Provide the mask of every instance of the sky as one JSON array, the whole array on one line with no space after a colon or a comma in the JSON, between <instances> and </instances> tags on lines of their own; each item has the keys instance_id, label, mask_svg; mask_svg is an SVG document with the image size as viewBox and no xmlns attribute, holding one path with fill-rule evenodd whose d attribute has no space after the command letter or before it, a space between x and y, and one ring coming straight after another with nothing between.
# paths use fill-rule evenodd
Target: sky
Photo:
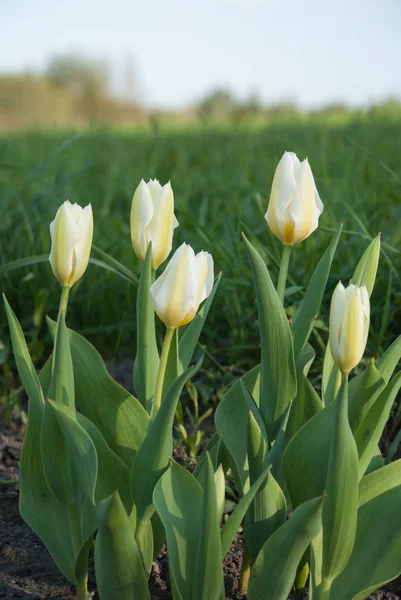
<instances>
[{"instance_id":1,"label":"sky","mask_svg":"<svg viewBox=\"0 0 401 600\"><path fill-rule=\"evenodd\" d=\"M401 98L401 0L77 0L0 0L0 73L43 72L50 56L72 53L105 60L117 71L132 61L135 65L141 99L149 106L156 108L181 108L195 102L217 87L227 88L241 99L257 93L265 104L271 104L285 100L293 100L302 108L316 107L342 101L354 106L365 106L392 96ZM116 74L113 85L118 92L124 91Z\"/></svg>"}]
</instances>

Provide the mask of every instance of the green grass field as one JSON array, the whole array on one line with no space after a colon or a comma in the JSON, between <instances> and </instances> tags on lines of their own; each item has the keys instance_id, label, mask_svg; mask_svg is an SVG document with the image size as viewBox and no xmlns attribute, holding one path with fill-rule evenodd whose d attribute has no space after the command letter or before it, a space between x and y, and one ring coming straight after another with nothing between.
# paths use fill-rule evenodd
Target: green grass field
<instances>
[{"instance_id":1,"label":"green grass field","mask_svg":"<svg viewBox=\"0 0 401 600\"><path fill-rule=\"evenodd\" d=\"M401 201L401 123L382 120L360 120L342 126L317 123L271 125L265 128L234 127L185 129L170 131L117 132L96 130L82 133L23 133L4 135L0 140L0 271L1 287L21 321L35 358L40 362L49 352L45 315L56 316L59 297L59 287L47 262L11 269L17 259L48 254L50 249L49 224L61 202L66 199L82 204L92 203L95 223L94 245L137 274L140 266L132 251L129 228L129 217L132 195L140 179L158 178L163 184L170 179L175 193L176 212L180 225L175 234L174 247L187 240L197 251L204 249L213 253L217 273L222 270L223 278L202 339L209 351L223 366L232 365L239 370L255 363L258 358L257 317L250 272L241 239L241 231L247 228L258 238L258 247L268 263L275 281L282 246L271 234L264 219L274 170L284 150L295 151L301 159L308 155L325 209L320 221L320 228L305 242L295 248L291 261L287 305L299 302L313 268L340 222L344 222L344 231L327 289L322 318L327 323L330 295L339 278L348 281L361 254L371 238L382 231L382 256L375 290L372 297L372 320L369 346L366 356L379 354L400 331ZM112 271L91 263L83 280L73 288L67 323L88 338L105 357L132 356L135 348L135 284ZM3 360L10 348L5 315L2 310L0 320L0 337L4 345ZM324 331L320 329L311 340L318 352ZM92 258L108 262L108 258L94 248Z\"/></svg>"}]
</instances>

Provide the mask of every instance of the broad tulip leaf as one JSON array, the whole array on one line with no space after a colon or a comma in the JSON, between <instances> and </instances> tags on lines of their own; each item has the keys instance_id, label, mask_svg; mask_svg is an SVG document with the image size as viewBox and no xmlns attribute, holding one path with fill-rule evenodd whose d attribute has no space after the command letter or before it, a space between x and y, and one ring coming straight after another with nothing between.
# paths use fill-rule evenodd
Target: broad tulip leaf
<instances>
[{"instance_id":1,"label":"broad tulip leaf","mask_svg":"<svg viewBox=\"0 0 401 600\"><path fill-rule=\"evenodd\" d=\"M289 491L292 504L295 507L312 498L323 494L326 483L331 441L334 421L335 403L332 402L308 421L293 437L283 452L282 467L286 483Z\"/></svg>"},{"instance_id":2,"label":"broad tulip leaf","mask_svg":"<svg viewBox=\"0 0 401 600\"><path fill-rule=\"evenodd\" d=\"M198 541L194 576L192 582L192 594L190 597L194 600L222 600L224 597L224 584L222 564L219 558L222 554L220 534L220 526L219 511L217 501L217 495L214 472L212 463L208 454L206 456L206 474L203 491L202 505L201 534Z\"/></svg>"},{"instance_id":3,"label":"broad tulip leaf","mask_svg":"<svg viewBox=\"0 0 401 600\"><path fill-rule=\"evenodd\" d=\"M248 591L248 600L287 600L294 582L298 566L306 550L321 528L321 521L323 498L314 498L298 507L287 521L276 530L266 542L262 548L251 570Z\"/></svg>"},{"instance_id":4,"label":"broad tulip leaf","mask_svg":"<svg viewBox=\"0 0 401 600\"><path fill-rule=\"evenodd\" d=\"M401 504L401 471L400 460L363 478L361 483L360 504L355 542L352 554L347 565L338 578L334 580L331 592L330 599L335 600L364 600L369 594L397 576L401 573L401 521L395 517L399 512Z\"/></svg>"},{"instance_id":5,"label":"broad tulip leaf","mask_svg":"<svg viewBox=\"0 0 401 600\"><path fill-rule=\"evenodd\" d=\"M351 380L349 386L349 420L352 431L355 432L386 385L386 383L380 374L376 367L374 359L372 359L365 370L360 374Z\"/></svg>"},{"instance_id":6,"label":"broad tulip leaf","mask_svg":"<svg viewBox=\"0 0 401 600\"><path fill-rule=\"evenodd\" d=\"M96 505L99 505L101 501L108 497L118 488L120 497L128 514L130 514L132 507L132 500L129 480L130 478L130 471L125 463L110 449L100 431L84 415L77 413L76 415L78 423L89 435L95 447L98 461L98 470L94 495Z\"/></svg>"},{"instance_id":7,"label":"broad tulip leaf","mask_svg":"<svg viewBox=\"0 0 401 600\"><path fill-rule=\"evenodd\" d=\"M296 394L297 386L292 335L286 314L279 297L270 277L268 270L263 260L247 239L243 236L252 271L257 301L259 321L261 348L260 397L259 409L269 436L274 441L281 420L288 406Z\"/></svg>"},{"instance_id":8,"label":"broad tulip leaf","mask_svg":"<svg viewBox=\"0 0 401 600\"><path fill-rule=\"evenodd\" d=\"M326 406L332 402L336 397L341 384L341 371L332 356L330 345L330 339L328 339L324 357L322 375L322 395L324 403Z\"/></svg>"},{"instance_id":9,"label":"broad tulip leaf","mask_svg":"<svg viewBox=\"0 0 401 600\"><path fill-rule=\"evenodd\" d=\"M98 509L98 530L95 548L95 562L96 578L100 597L104 600L149 600L148 581L143 567L141 555L137 544L132 534L129 518L117 491L113 495L102 501Z\"/></svg>"},{"instance_id":10,"label":"broad tulip leaf","mask_svg":"<svg viewBox=\"0 0 401 600\"><path fill-rule=\"evenodd\" d=\"M361 286L365 285L370 297L373 290L377 272L380 255L380 234L371 241L371 242L366 249L359 262L356 268L353 276L351 282L355 285Z\"/></svg>"},{"instance_id":11,"label":"broad tulip leaf","mask_svg":"<svg viewBox=\"0 0 401 600\"><path fill-rule=\"evenodd\" d=\"M219 273L215 280L213 288L207 299L193 320L188 325L179 341L179 356L180 368L183 370L187 369L190 363L201 333L216 292L221 279L221 273ZM178 375L182 373L179 372Z\"/></svg>"},{"instance_id":12,"label":"broad tulip leaf","mask_svg":"<svg viewBox=\"0 0 401 600\"><path fill-rule=\"evenodd\" d=\"M228 551L243 520L251 503L261 486L265 481L268 475L270 467L267 467L250 488L240 501L221 531L222 560Z\"/></svg>"},{"instance_id":13,"label":"broad tulip leaf","mask_svg":"<svg viewBox=\"0 0 401 600\"><path fill-rule=\"evenodd\" d=\"M359 491L359 507L361 507L376 497L396 487L401 486L401 459L400 459L390 464L386 465L380 469L363 477L360 482Z\"/></svg>"},{"instance_id":14,"label":"broad tulip leaf","mask_svg":"<svg viewBox=\"0 0 401 600\"><path fill-rule=\"evenodd\" d=\"M222 439L216 432L210 439L206 447L198 460L195 468L193 472L193 476L198 480L203 476L201 472L203 472L205 468L206 452L208 452L212 462L215 472L219 464L220 451Z\"/></svg>"},{"instance_id":15,"label":"broad tulip leaf","mask_svg":"<svg viewBox=\"0 0 401 600\"><path fill-rule=\"evenodd\" d=\"M154 510L152 499L154 487L161 476L167 468L172 455L173 447L173 440L172 431L176 407L183 387L188 380L198 371L201 365L201 360L196 366L187 370L173 383L163 401L154 419L149 426L146 436L135 458L131 472L131 488L134 502L136 506L138 522L143 523L150 519Z\"/></svg>"},{"instance_id":16,"label":"broad tulip leaf","mask_svg":"<svg viewBox=\"0 0 401 600\"><path fill-rule=\"evenodd\" d=\"M173 599L177 600L177 591L180 598L191 598L197 551L197 547L201 534L203 493L201 487L193 476L185 469L172 461L171 466L161 477L155 487L153 497L154 504L165 528L167 540L170 573L174 574L176 594L173 587Z\"/></svg>"},{"instance_id":17,"label":"broad tulip leaf","mask_svg":"<svg viewBox=\"0 0 401 600\"><path fill-rule=\"evenodd\" d=\"M59 501L67 505L76 503L76 497L71 466L71 457L62 431L56 415L49 401L48 400L43 413L42 424L40 432L40 446L42 461L42 466L47 485L53 496Z\"/></svg>"},{"instance_id":18,"label":"broad tulip leaf","mask_svg":"<svg viewBox=\"0 0 401 600\"><path fill-rule=\"evenodd\" d=\"M94 495L98 470L98 461L95 447L90 437L83 427L77 422L75 410L61 404L48 400L48 407L56 419L65 444L66 454L69 460L69 466L74 492L74 499L72 503L77 504L77 508L81 532L81 540L85 540L96 527L96 520ZM54 453L50 459L57 464L58 456ZM42 435L42 460L44 460L43 443L43 432ZM65 477L70 474L64 473ZM60 469L64 466L60 464Z\"/></svg>"},{"instance_id":19,"label":"broad tulip leaf","mask_svg":"<svg viewBox=\"0 0 401 600\"><path fill-rule=\"evenodd\" d=\"M377 360L376 366L381 376L387 384L389 382L396 367L401 358L401 336L398 336L394 342L393 342L380 359Z\"/></svg>"},{"instance_id":20,"label":"broad tulip leaf","mask_svg":"<svg viewBox=\"0 0 401 600\"><path fill-rule=\"evenodd\" d=\"M247 421L248 413L250 409L244 397L243 391L240 380L237 380L228 390L220 401L215 414L215 423L218 434L222 437L225 447L229 453L231 466L233 470L237 485L242 495L249 489L249 474L247 452L247 431L244 425ZM256 366L241 378L246 388L251 394L256 403L258 402L260 389L260 367Z\"/></svg>"},{"instance_id":21,"label":"broad tulip leaf","mask_svg":"<svg viewBox=\"0 0 401 600\"><path fill-rule=\"evenodd\" d=\"M194 470L193 474L203 489L207 472L207 460L209 456L213 467L213 471L216 472L219 467L219 456L221 444L221 438L217 435L215 439L218 440L213 444L208 446L203 452L197 464L197 468Z\"/></svg>"},{"instance_id":22,"label":"broad tulip leaf","mask_svg":"<svg viewBox=\"0 0 401 600\"><path fill-rule=\"evenodd\" d=\"M48 488L44 477L40 447L40 437L42 418L45 404L41 387L33 364L31 360L22 329L15 315L4 296L4 301L8 320L15 359L20 377L28 396L28 423L21 454L20 465L20 498L19 505L21 514L24 520L42 540L59 569L69 581L75 583L74 558L74 549L69 526L68 506L57 501Z\"/></svg>"},{"instance_id":23,"label":"broad tulip leaf","mask_svg":"<svg viewBox=\"0 0 401 600\"><path fill-rule=\"evenodd\" d=\"M143 262L138 289L136 310L137 312L137 343L134 373L134 379L135 391L138 399L149 415L151 410L156 387L156 383L159 365L159 357L156 339L154 306L150 292L150 288L152 284L152 267L151 263L152 253L152 244L149 243L144 263Z\"/></svg>"},{"instance_id":24,"label":"broad tulip leaf","mask_svg":"<svg viewBox=\"0 0 401 600\"><path fill-rule=\"evenodd\" d=\"M342 223L328 247L317 265L311 277L303 299L294 316L291 329L294 337L294 351L296 357L299 354L309 338L319 312L332 263L341 233L342 227Z\"/></svg>"},{"instance_id":25,"label":"broad tulip leaf","mask_svg":"<svg viewBox=\"0 0 401 600\"><path fill-rule=\"evenodd\" d=\"M149 416L139 402L110 376L99 353L85 338L72 330L68 330L73 364L75 384L75 400L81 411L99 430L112 450L131 468L135 456L145 436L149 421ZM50 360L39 374L44 387L49 378ZM48 319L50 330L54 332L55 323Z\"/></svg>"},{"instance_id":26,"label":"broad tulip leaf","mask_svg":"<svg viewBox=\"0 0 401 600\"><path fill-rule=\"evenodd\" d=\"M97 529L94 529L82 545L77 554L75 562L75 582L81 582L87 577L88 571L88 565L89 553L93 550L94 546L94 539Z\"/></svg>"},{"instance_id":27,"label":"broad tulip leaf","mask_svg":"<svg viewBox=\"0 0 401 600\"><path fill-rule=\"evenodd\" d=\"M271 473L269 473L266 480L257 493L246 515L244 531L248 549L249 549L251 565L253 564L263 545L273 532L287 519L287 508L284 494ZM253 484L268 465L268 450L265 438L252 413L249 411L248 424L248 459L251 485Z\"/></svg>"},{"instance_id":28,"label":"broad tulip leaf","mask_svg":"<svg viewBox=\"0 0 401 600\"><path fill-rule=\"evenodd\" d=\"M370 409L366 416L358 428L355 433L355 439L358 450L359 458L359 466L360 476L362 477L366 470L370 462L374 456L385 426L389 418L392 406L401 387L401 372L399 372L390 382Z\"/></svg>"},{"instance_id":29,"label":"broad tulip leaf","mask_svg":"<svg viewBox=\"0 0 401 600\"><path fill-rule=\"evenodd\" d=\"M323 580L330 582L339 575L346 565L352 552L355 537L358 505L359 474L358 453L349 423L348 416L348 382L345 377L338 395L333 404L334 409L333 430L331 441L330 457L328 467L326 487L327 498L323 508L323 551L322 574Z\"/></svg>"},{"instance_id":30,"label":"broad tulip leaf","mask_svg":"<svg viewBox=\"0 0 401 600\"><path fill-rule=\"evenodd\" d=\"M71 408L75 407L74 396L74 375L68 333L65 321L65 313L61 313L58 318L54 340L54 348L52 358L52 371L50 384L47 395L50 399L63 404Z\"/></svg>"},{"instance_id":31,"label":"broad tulip leaf","mask_svg":"<svg viewBox=\"0 0 401 600\"><path fill-rule=\"evenodd\" d=\"M312 348L307 344L301 353L296 359L297 379L298 383L296 396L292 402L287 425L285 429L284 442L285 447L299 429L316 414L323 409L323 405L317 393L307 378L307 372L310 364L313 360L315 354Z\"/></svg>"}]
</instances>

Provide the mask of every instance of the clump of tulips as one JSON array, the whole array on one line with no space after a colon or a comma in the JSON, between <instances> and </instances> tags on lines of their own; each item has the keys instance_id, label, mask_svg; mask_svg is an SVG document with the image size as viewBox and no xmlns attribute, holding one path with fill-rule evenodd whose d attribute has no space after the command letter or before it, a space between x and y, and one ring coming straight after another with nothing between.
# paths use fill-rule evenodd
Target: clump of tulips
<instances>
[{"instance_id":1,"label":"clump of tulips","mask_svg":"<svg viewBox=\"0 0 401 600\"><path fill-rule=\"evenodd\" d=\"M284 244L277 287L257 250L244 235L244 243L254 283L259 318L261 363L236 381L221 400L215 415L215 431L192 474L173 460L173 423L182 388L201 366L191 361L221 276L215 278L212 255L182 243L160 274L156 273L171 252L176 219L172 186L153 180L140 183L134 195L131 212L132 246L142 265L137 298L137 343L134 367L135 398L111 378L94 346L66 326L69 289L83 276L89 260L93 228L92 208L64 202L50 227L52 242L50 264L62 287L58 321L47 320L55 342L52 356L39 374L35 372L19 322L5 299L16 364L29 400L28 425L21 457L20 511L24 519L41 538L62 573L76 585L78 600L88 600L87 569L89 552L94 552L97 587L102 600L148 600L148 580L153 560L166 540L173 600L221 600L224 596L222 561L241 525L244 531L244 552L240 586L250 600L285 600L292 591L308 584L312 600L362 600L372 591L401 573L401 525L395 516L401 507L401 461L385 463L378 444L401 383L401 373L393 374L401 355L401 337L377 360L372 359L352 377L348 377L363 358L369 330L370 300L379 260L380 238L374 238L360 259L348 287L339 282L332 297L329 335L323 367L321 393L312 386L307 375L316 354L309 341L318 314L342 228L338 229L315 268L301 302L290 322L283 306L291 251L317 228L323 208L308 161L300 162L294 153L284 153L274 176L266 219L274 235ZM223 519L226 472L233 474L240 499L231 514ZM158 347L155 331L155 313L167 328L162 348Z\"/></svg>"}]
</instances>

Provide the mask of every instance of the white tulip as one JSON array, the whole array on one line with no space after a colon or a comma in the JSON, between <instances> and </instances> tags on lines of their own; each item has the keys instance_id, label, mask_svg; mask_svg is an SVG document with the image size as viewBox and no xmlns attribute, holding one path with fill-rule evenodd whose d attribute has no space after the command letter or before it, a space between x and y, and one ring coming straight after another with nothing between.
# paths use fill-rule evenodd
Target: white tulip
<instances>
[{"instance_id":1,"label":"white tulip","mask_svg":"<svg viewBox=\"0 0 401 600\"><path fill-rule=\"evenodd\" d=\"M144 262L149 243L152 242L152 268L156 269L167 258L171 251L173 234L174 229L179 225L174 213L174 196L170 182L163 186L156 180L151 180L147 183L142 179L135 192L132 203L130 220L132 245L135 253L140 260Z\"/></svg>"},{"instance_id":2,"label":"white tulip","mask_svg":"<svg viewBox=\"0 0 401 600\"><path fill-rule=\"evenodd\" d=\"M273 181L269 204L265 217L272 232L283 244L293 246L308 237L318 226L318 219L323 210L323 205L318 194L311 169L307 159L300 162L295 153L285 152L276 169Z\"/></svg>"},{"instance_id":3,"label":"white tulip","mask_svg":"<svg viewBox=\"0 0 401 600\"><path fill-rule=\"evenodd\" d=\"M339 282L335 289L332 298L330 316L330 345L333 358L343 373L349 373L361 360L366 346L369 328L370 316L370 305L368 292L366 286L358 286L351 284L346 288Z\"/></svg>"},{"instance_id":4,"label":"white tulip","mask_svg":"<svg viewBox=\"0 0 401 600\"><path fill-rule=\"evenodd\" d=\"M190 245L183 243L175 252L161 276L152 284L150 291L157 314L168 328L176 328L190 322L194 317L202 301L208 297L213 287L214 271L213 258L209 253L202 251L195 255L194 251Z\"/></svg>"},{"instance_id":5,"label":"white tulip","mask_svg":"<svg viewBox=\"0 0 401 600\"><path fill-rule=\"evenodd\" d=\"M63 287L72 287L83 275L87 267L91 249L93 233L93 219L92 208L90 204L83 208L77 204L72 204L68 201L65 201L58 210L55 218L50 225L50 232L52 244L49 259L54 274Z\"/></svg>"}]
</instances>

